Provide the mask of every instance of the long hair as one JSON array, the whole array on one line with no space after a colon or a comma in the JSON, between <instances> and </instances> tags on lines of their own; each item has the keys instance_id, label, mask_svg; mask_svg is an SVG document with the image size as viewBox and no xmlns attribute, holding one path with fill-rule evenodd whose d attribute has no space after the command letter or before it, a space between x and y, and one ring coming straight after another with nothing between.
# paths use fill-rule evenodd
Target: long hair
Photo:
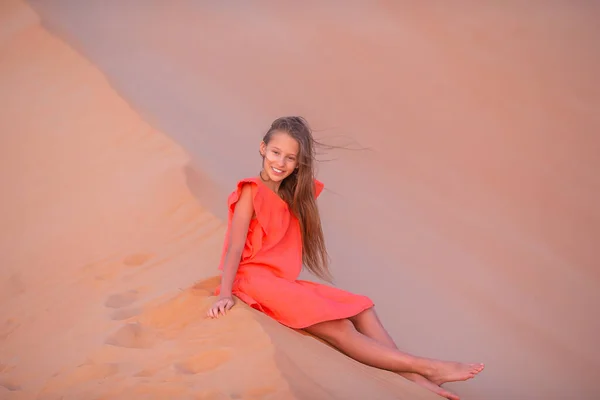
<instances>
[{"instance_id":1,"label":"long hair","mask_svg":"<svg viewBox=\"0 0 600 400\"><path fill-rule=\"evenodd\" d=\"M302 260L308 270L325 281L331 282L332 278L329 268L329 257L326 249L320 216L315 197L315 149L317 142L313 139L312 132L306 120L298 116L289 116L276 119L263 138L263 143L268 144L274 134L278 132L286 132L299 143L298 168L290 175L283 180L279 189L280 194L300 223L302 242Z\"/></svg>"}]
</instances>

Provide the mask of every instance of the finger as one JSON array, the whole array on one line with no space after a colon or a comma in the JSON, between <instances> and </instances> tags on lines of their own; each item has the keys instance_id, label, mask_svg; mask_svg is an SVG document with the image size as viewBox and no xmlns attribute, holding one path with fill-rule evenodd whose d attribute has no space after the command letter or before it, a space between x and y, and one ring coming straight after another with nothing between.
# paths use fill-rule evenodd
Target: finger
<instances>
[{"instance_id":1,"label":"finger","mask_svg":"<svg viewBox=\"0 0 600 400\"><path fill-rule=\"evenodd\" d=\"M222 312L224 316L226 314L229 307L228 306L229 302L227 301L223 303Z\"/></svg>"}]
</instances>

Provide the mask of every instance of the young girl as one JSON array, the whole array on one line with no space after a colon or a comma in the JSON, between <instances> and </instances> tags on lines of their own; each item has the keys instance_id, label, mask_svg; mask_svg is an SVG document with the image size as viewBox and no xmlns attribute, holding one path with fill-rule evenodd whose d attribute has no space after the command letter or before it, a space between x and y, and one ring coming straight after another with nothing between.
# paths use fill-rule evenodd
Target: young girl
<instances>
[{"instance_id":1,"label":"young girl","mask_svg":"<svg viewBox=\"0 0 600 400\"><path fill-rule=\"evenodd\" d=\"M443 383L470 379L483 370L483 364L468 364L430 359L414 356L400 351L375 314L373 302L367 297L350 293L330 286L297 279L303 264L314 274L329 282L328 258L316 200L323 188L323 184L314 178L315 145L310 128L302 117L283 117L274 121L260 144L259 150L263 163L259 176L241 180L228 199L229 213L228 228L219 269L223 271L221 283L216 292L218 299L206 313L212 318L218 318L234 306L233 294L249 305L289 327L303 330L326 341L347 355L367 365L395 372L436 393L449 399L459 399L456 395L440 387Z\"/></svg>"}]
</instances>

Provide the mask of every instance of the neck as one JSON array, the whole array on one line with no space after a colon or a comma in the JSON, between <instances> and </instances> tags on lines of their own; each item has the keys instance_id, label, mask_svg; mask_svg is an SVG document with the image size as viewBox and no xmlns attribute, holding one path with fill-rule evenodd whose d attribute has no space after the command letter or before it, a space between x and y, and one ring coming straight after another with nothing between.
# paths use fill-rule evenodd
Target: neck
<instances>
[{"instance_id":1,"label":"neck","mask_svg":"<svg viewBox=\"0 0 600 400\"><path fill-rule=\"evenodd\" d=\"M263 170L260 171L259 177L266 186L267 186L276 193L278 193L279 188L281 184L281 181L276 182L270 179L266 173L265 174Z\"/></svg>"}]
</instances>

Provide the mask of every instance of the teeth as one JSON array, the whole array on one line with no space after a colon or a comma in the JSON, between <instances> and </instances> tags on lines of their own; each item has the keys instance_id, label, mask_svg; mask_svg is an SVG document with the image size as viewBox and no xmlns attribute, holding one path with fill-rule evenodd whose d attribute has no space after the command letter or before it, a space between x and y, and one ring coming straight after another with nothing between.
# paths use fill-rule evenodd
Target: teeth
<instances>
[{"instance_id":1,"label":"teeth","mask_svg":"<svg viewBox=\"0 0 600 400\"><path fill-rule=\"evenodd\" d=\"M274 168L273 166L272 168L273 170L278 173L282 173L284 171Z\"/></svg>"}]
</instances>

